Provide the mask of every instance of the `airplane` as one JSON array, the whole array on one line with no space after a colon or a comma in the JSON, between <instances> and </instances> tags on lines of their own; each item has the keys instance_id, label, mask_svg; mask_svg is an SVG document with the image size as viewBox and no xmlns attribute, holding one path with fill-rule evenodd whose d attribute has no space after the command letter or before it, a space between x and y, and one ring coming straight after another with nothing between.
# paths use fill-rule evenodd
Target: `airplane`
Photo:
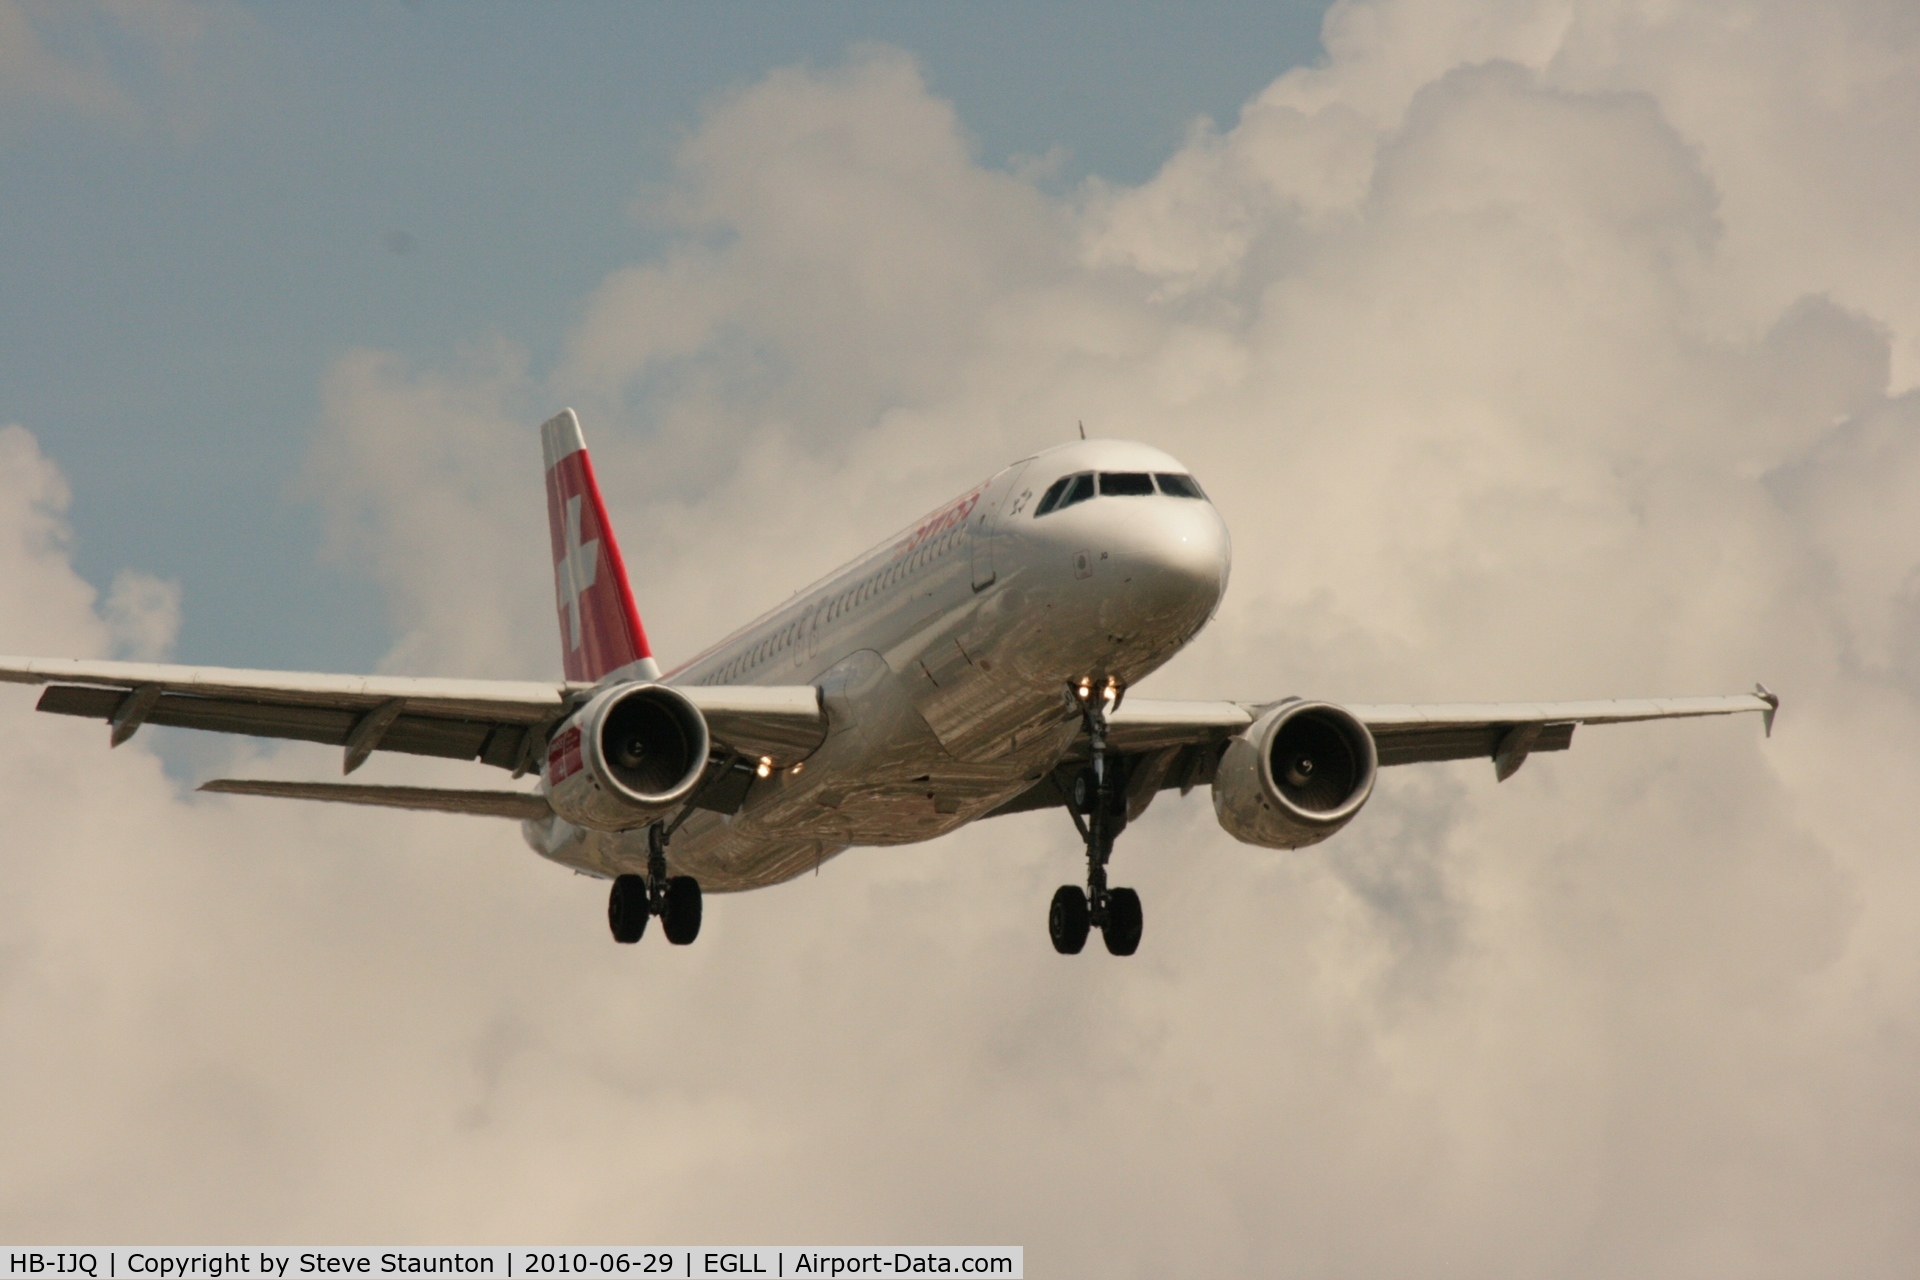
<instances>
[{"instance_id":1,"label":"airplane","mask_svg":"<svg viewBox=\"0 0 1920 1280\"><path fill-rule=\"evenodd\" d=\"M654 659L576 415L568 408L541 425L564 681L518 682L259 671L96 660L0 658L0 680L45 685L37 710L108 721L112 747L149 724L339 745L349 775L379 750L475 761L539 782L537 791L217 778L199 790L515 818L535 853L611 884L607 920L617 943L636 943L656 916L669 943L687 945L701 932L703 893L767 888L808 872L849 847L920 843L986 817L1063 809L1085 846L1085 883L1061 885L1048 906L1049 939L1060 954L1080 953L1095 928L1112 955L1135 953L1144 927L1140 895L1107 879L1116 839L1162 791L1209 786L1217 820L1235 839L1268 849L1297 850L1329 838L1361 812L1381 767L1487 757L1503 782L1536 753L1567 750L1576 726L1758 712L1769 736L1780 700L1762 685L1734 696L1542 703L1344 705L1304 696L1252 702L1130 699L1127 691L1178 653L1216 614L1232 560L1228 528L1194 476L1170 455L1138 442L1086 438L1016 461L668 673Z\"/></svg>"}]
</instances>

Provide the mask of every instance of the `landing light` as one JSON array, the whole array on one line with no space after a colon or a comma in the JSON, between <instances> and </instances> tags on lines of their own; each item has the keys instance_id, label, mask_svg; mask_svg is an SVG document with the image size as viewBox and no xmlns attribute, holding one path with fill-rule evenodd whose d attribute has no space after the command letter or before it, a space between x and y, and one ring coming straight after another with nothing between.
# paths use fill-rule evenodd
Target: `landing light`
<instances>
[{"instance_id":1,"label":"landing light","mask_svg":"<svg viewBox=\"0 0 1920 1280\"><path fill-rule=\"evenodd\" d=\"M764 779L770 776L773 766L772 758L763 756L760 760L756 769L757 777Z\"/></svg>"}]
</instances>

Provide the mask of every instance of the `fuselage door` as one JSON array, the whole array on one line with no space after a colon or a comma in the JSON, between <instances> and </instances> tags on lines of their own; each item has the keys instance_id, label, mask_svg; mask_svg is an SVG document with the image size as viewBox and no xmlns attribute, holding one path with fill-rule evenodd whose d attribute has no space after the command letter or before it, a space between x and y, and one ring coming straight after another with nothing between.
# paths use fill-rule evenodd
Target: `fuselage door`
<instances>
[{"instance_id":1,"label":"fuselage door","mask_svg":"<svg viewBox=\"0 0 1920 1280\"><path fill-rule=\"evenodd\" d=\"M993 477L974 513L969 527L972 561L972 587L977 592L993 584L996 578L994 547L1000 527L1004 522L1001 510L1018 491L1020 481L1034 458L1030 457L1012 465ZM1016 504L1022 509L1031 503L1030 495L1025 501Z\"/></svg>"}]
</instances>

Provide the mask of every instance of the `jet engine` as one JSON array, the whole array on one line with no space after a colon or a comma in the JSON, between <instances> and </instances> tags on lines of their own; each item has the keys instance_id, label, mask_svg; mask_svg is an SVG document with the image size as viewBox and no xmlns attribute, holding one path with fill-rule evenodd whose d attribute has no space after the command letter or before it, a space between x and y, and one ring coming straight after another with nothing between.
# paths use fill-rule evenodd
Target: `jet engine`
<instances>
[{"instance_id":1,"label":"jet engine","mask_svg":"<svg viewBox=\"0 0 1920 1280\"><path fill-rule=\"evenodd\" d=\"M1346 825L1368 799L1377 774L1377 754L1371 733L1352 714L1331 703L1294 700L1269 709L1229 745L1219 763L1211 790L1217 818L1224 829L1241 841L1270 848L1291 849L1318 843Z\"/></svg>"},{"instance_id":2,"label":"jet engine","mask_svg":"<svg viewBox=\"0 0 1920 1280\"><path fill-rule=\"evenodd\" d=\"M666 816L694 791L709 761L710 737L704 716L684 695L665 685L638 682L615 686L596 695L550 736L543 781L548 802L559 816L576 825L605 832L643 827Z\"/></svg>"}]
</instances>

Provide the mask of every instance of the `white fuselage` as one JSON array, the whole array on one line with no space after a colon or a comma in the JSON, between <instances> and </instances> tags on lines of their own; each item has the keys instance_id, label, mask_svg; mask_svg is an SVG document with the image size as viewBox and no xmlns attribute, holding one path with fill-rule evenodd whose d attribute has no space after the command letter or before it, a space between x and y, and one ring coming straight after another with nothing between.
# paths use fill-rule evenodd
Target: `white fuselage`
<instances>
[{"instance_id":1,"label":"white fuselage","mask_svg":"<svg viewBox=\"0 0 1920 1280\"><path fill-rule=\"evenodd\" d=\"M1036 505L1058 480L1083 473L1184 476L1187 469L1159 450L1124 441L1076 442L1016 463L667 675L666 685L815 685L821 690L829 733L812 754L756 780L738 814L696 811L672 837L669 868L719 893L764 886L804 873L849 846L906 844L944 834L1016 797L1055 766L1082 727L1068 691L1083 680L1129 686L1162 665L1205 625L1222 599L1231 562L1227 529L1209 500L1160 492L1096 496L1035 516ZM555 818L525 824L534 849L566 865L605 876L646 870L646 833L589 831Z\"/></svg>"}]
</instances>

